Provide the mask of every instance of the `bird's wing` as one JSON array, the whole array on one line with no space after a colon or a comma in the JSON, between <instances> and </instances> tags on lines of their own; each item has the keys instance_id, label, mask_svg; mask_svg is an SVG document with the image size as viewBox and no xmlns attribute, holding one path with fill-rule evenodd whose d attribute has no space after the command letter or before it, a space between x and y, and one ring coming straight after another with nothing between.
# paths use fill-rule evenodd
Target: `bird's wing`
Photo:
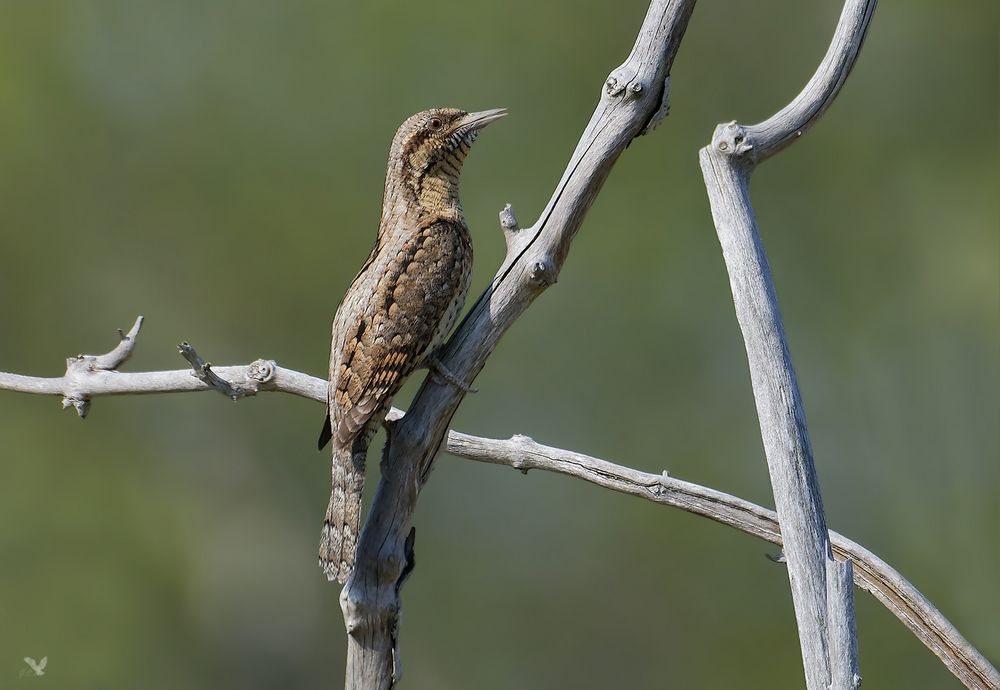
<instances>
[{"instance_id":1,"label":"bird's wing","mask_svg":"<svg viewBox=\"0 0 1000 690\"><path fill-rule=\"evenodd\" d=\"M332 400L336 397L337 385L335 373L331 371L330 381L328 382L327 409L317 442L318 451L322 451L332 438L333 434L330 409ZM381 244L382 236L381 231L376 238L374 246L364 264L352 281L347 294L356 289L359 279L363 277L375 261L378 256ZM349 300L343 299L338 309Z\"/></svg>"},{"instance_id":2,"label":"bird's wing","mask_svg":"<svg viewBox=\"0 0 1000 690\"><path fill-rule=\"evenodd\" d=\"M373 314L368 312L359 317L354 337L348 338L333 392L333 416L331 430L337 445L347 446L361 431L371 418L400 388L409 374L419 365L423 352L420 324L403 323L400 318L388 319L384 310L375 310Z\"/></svg>"},{"instance_id":3,"label":"bird's wing","mask_svg":"<svg viewBox=\"0 0 1000 690\"><path fill-rule=\"evenodd\" d=\"M337 444L346 446L356 437L376 412L388 404L413 370L420 366L428 350L434 343L440 325L462 284L462 273L471 257L465 228L439 221L418 228L401 242L377 283L364 309L350 329L332 387L334 414L331 429ZM391 251L395 248L387 243L382 250ZM373 261L372 266L385 265Z\"/></svg>"}]
</instances>

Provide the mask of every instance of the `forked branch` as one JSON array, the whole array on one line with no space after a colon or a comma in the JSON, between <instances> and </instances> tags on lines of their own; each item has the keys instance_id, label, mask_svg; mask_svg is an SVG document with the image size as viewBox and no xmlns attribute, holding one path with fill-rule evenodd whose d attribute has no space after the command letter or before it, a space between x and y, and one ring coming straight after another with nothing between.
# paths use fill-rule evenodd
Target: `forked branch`
<instances>
[{"instance_id":1,"label":"forked branch","mask_svg":"<svg viewBox=\"0 0 1000 690\"><path fill-rule=\"evenodd\" d=\"M650 474L575 452L543 445L519 434L509 439L487 439L449 430L446 440L446 451L454 456L484 463L507 466L524 473L536 469L573 477L614 491L699 515L775 544L783 544L775 512L726 493L662 474ZM836 533L830 533L834 553L842 561L848 559L853 563L854 585L874 595L969 688L1000 689L1000 674L918 590L894 569L863 547ZM192 369L134 373L94 370L73 382L87 394L87 400L103 395L142 394L209 391L213 388L199 380ZM212 368L231 383L259 392L286 392L326 405L327 380L278 366L272 360L257 360L249 365ZM41 378L0 372L0 389L63 397L70 381L66 377ZM404 411L394 408L387 417L396 422L404 417Z\"/></svg>"},{"instance_id":2,"label":"forked branch","mask_svg":"<svg viewBox=\"0 0 1000 690\"><path fill-rule=\"evenodd\" d=\"M448 453L484 463L508 466L525 473L535 469L574 477L608 489L699 515L775 544L783 545L777 514L773 511L732 495L663 474L651 474L571 451L542 445L525 436L515 436L506 440L481 438L451 431L448 437ZM857 587L870 593L891 612L968 688L975 690L1000 690L1000 674L978 649L968 642L944 615L901 574L864 547L835 532L829 531L830 541L838 564L849 560L853 566L853 581ZM842 579L835 584L836 594L844 600ZM839 637L832 645L839 651L847 640Z\"/></svg>"},{"instance_id":3,"label":"forked branch","mask_svg":"<svg viewBox=\"0 0 1000 690\"><path fill-rule=\"evenodd\" d=\"M623 149L664 113L670 69L694 6L694 0L652 0L630 56L605 79L597 107L545 209L532 227L520 230L511 213L502 218L509 251L496 276L453 335L440 357L444 366L462 381L472 382L504 333L545 288L555 282L584 216ZM354 572L340 596L348 634L347 689L381 690L391 687L398 679L398 626L401 603L400 586L409 569L412 550L406 548L417 498L465 391L427 377L418 392L406 417L392 426L383 456L381 478L361 536Z\"/></svg>"},{"instance_id":4,"label":"forked branch","mask_svg":"<svg viewBox=\"0 0 1000 690\"><path fill-rule=\"evenodd\" d=\"M421 388L408 415L394 409L378 489L361 538L356 569L340 596L349 635L347 688L390 688L399 677L398 632L401 586L413 565L414 532L411 527L414 506L443 440L453 454L524 470L538 468L578 477L614 490L694 512L776 543L782 543L775 513L740 499L663 475L651 475L578 454L546 447L520 436L501 442L446 431L465 392L429 377ZM618 156L636 136L650 132L668 112L669 71L695 0L653 0L629 58L605 80L598 106L545 210L533 226L522 230L509 207L500 215L508 250L499 272L451 339L441 359L461 381L472 381L506 330L547 286L555 283L576 231ZM827 534L837 559L826 562L823 606L843 634L825 638L824 658L833 659L832 681L838 689L856 683L856 647L851 627L852 581L873 594L938 655L968 688L999 688L1000 675L915 588L870 552L826 529L819 511L821 533ZM194 369L133 374L116 371L132 351L141 319L108 355L71 358L65 376L46 380L0 373L0 388L58 395L84 416L94 395L217 390L234 399L264 391L284 391L325 403L327 381L278 367L273 361L259 360L246 367L210 367L190 348L182 349ZM735 200L749 205L745 182L753 165L784 147L812 123L832 99L851 67L875 1L849 0L837 36L817 75L795 101L768 121L747 129L734 124L719 129L711 149L702 152L702 165L739 175ZM784 356L788 357L759 237L757 257L765 271L764 302L771 301ZM794 433L812 465L803 415L793 414ZM789 358L787 370L793 413L802 412Z\"/></svg>"},{"instance_id":5,"label":"forked branch","mask_svg":"<svg viewBox=\"0 0 1000 690\"><path fill-rule=\"evenodd\" d=\"M817 120L834 98L854 66L877 0L847 0L828 52L811 80L797 97L765 122L746 128L734 122L717 127L711 145L701 150L700 159L714 220L730 280L737 318L744 338L759 421L776 506L784 538L785 553L808 690L855 690L860 683L851 593L836 585L844 578L833 558L802 401L795 375L768 263L749 198L748 183L753 168L791 143Z\"/></svg>"}]
</instances>

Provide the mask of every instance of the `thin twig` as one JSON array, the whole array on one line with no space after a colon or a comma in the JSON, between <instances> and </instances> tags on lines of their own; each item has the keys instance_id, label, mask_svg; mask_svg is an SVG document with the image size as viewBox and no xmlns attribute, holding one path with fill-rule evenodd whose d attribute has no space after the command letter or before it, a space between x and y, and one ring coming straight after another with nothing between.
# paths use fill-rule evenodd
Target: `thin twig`
<instances>
[{"instance_id":1,"label":"thin twig","mask_svg":"<svg viewBox=\"0 0 1000 690\"><path fill-rule=\"evenodd\" d=\"M108 353L93 358L93 365L96 369L107 370L116 370L130 358L135 348L136 340L144 320L143 316L139 314L128 333L124 334L119 328L118 332L120 340L118 345Z\"/></svg>"},{"instance_id":2,"label":"thin twig","mask_svg":"<svg viewBox=\"0 0 1000 690\"><path fill-rule=\"evenodd\" d=\"M213 372L211 365L200 357L194 348L187 342L182 342L178 347L178 351L192 366L194 375L208 386L218 391L235 402L251 393L249 389L231 383Z\"/></svg>"},{"instance_id":3,"label":"thin twig","mask_svg":"<svg viewBox=\"0 0 1000 690\"><path fill-rule=\"evenodd\" d=\"M259 392L272 391L286 392L320 402L326 403L327 385L325 380L279 366L272 360L258 359L248 365L214 367L208 366L186 342L178 348L194 369L134 373L117 371L114 367L124 362L133 352L142 319L140 315L135 325L115 349L104 355L78 355L67 359L67 371L63 377L36 377L0 372L0 389L36 394L60 396L71 402L66 407L85 401L88 411L93 396L151 394L218 390L230 398L235 390L239 397L253 396ZM218 379L222 384L202 380L195 375L199 367L208 367L212 380Z\"/></svg>"}]
</instances>

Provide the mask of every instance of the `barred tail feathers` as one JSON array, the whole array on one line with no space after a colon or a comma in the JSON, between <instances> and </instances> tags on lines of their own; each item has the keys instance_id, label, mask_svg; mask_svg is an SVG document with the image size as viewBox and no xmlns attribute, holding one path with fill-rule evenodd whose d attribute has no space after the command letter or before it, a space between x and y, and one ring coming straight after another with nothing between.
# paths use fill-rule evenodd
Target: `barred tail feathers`
<instances>
[{"instance_id":1,"label":"barred tail feathers","mask_svg":"<svg viewBox=\"0 0 1000 690\"><path fill-rule=\"evenodd\" d=\"M328 578L344 584L353 571L360 530L362 506L362 497L367 449L358 448L359 444L352 444L346 447L340 447L335 444L333 450L331 495L321 535L319 550L319 564Z\"/></svg>"}]
</instances>

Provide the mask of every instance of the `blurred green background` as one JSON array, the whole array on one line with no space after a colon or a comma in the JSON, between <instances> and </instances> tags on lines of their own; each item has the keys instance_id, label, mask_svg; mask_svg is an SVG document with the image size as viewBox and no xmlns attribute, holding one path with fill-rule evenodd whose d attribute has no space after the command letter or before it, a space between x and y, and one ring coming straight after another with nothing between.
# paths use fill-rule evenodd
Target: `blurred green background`
<instances>
[{"instance_id":1,"label":"blurred green background","mask_svg":"<svg viewBox=\"0 0 1000 690\"><path fill-rule=\"evenodd\" d=\"M473 291L481 291L503 256L496 212L509 200L526 226L540 212L591 113L606 74L627 55L646 8L646 1L510 0L506 3L130 0L0 1L0 371L60 376L66 355L107 351L139 312L148 319L129 371L183 368L174 346L185 338L218 365L267 357L316 375L326 372L330 318L376 233L387 144L401 119L428 106L509 107L512 115L485 133L466 165L462 195L478 252ZM872 549L908 577L994 662L1000 660L998 167L997 4L886 0L879 7L859 63L840 98L805 140L761 168L752 189L804 395L830 526ZM267 395L233 404L216 395L100 398L84 423L53 399L0 391L0 689L337 688L343 673L344 635L335 586L325 583L314 559L329 483L328 456L314 450L322 407L287 395ZM652 136L639 139L623 155L583 226L560 279L507 334L454 420L460 430L498 438L518 433L649 471L662 471L772 505L742 345L696 157L718 121L763 119L799 91L825 50L839 11L838 2L704 2L697 7L673 70L672 115ZM406 688L801 688L800 660L785 571L764 558L774 547L713 523L557 476L513 472L442 456L416 515L418 568L404 590L403 650ZM858 592L861 662L866 688L960 687L934 657L871 597ZM24 656L50 658L45 677L22 677Z\"/></svg>"}]
</instances>

